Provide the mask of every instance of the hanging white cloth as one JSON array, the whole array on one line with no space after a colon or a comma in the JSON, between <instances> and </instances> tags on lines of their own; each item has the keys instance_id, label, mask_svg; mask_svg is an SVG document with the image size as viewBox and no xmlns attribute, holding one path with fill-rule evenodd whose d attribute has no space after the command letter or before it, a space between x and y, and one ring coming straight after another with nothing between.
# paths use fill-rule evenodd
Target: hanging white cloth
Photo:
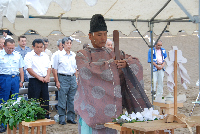
<instances>
[{"instance_id":1,"label":"hanging white cloth","mask_svg":"<svg viewBox=\"0 0 200 134\"><path fill-rule=\"evenodd\" d=\"M172 73L174 70L174 66L175 54L175 50L177 50L177 73L181 78L181 82L184 88L187 89L186 83L190 83L189 81L190 79L189 74L188 76L187 71L182 64L182 63L186 63L187 61L187 59L182 56L182 51L180 50L178 50L177 46L172 46L173 50L170 50L168 56L165 60L167 64L167 67L165 71L167 75L167 86L170 92L172 92L175 85L174 81L174 77L173 77Z\"/></svg>"}]
</instances>

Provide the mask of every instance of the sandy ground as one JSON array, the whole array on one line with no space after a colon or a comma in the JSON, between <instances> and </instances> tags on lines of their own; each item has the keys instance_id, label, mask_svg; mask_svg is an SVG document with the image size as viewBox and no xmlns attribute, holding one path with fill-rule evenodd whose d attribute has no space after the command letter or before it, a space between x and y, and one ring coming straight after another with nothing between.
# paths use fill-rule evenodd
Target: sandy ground
<instances>
[{"instance_id":1,"label":"sandy ground","mask_svg":"<svg viewBox=\"0 0 200 134\"><path fill-rule=\"evenodd\" d=\"M185 94L187 98L186 102L184 103L184 107L178 108L178 112L189 116L190 111L193 106L192 101L195 101L199 91L195 83L198 79L199 75L198 67L198 39L196 35L188 35L185 33L180 33L179 32L177 36L173 36L169 33L165 33L161 38L163 42L163 46L167 51L171 50L171 46L177 46L182 52L183 56L188 60L186 64L182 64L186 68L191 79L189 84L187 84L188 88L189 89L185 90L180 83L180 78L178 75L178 94ZM144 80L144 85L147 95L151 102L151 78L150 66L147 62L147 53L149 48L139 35L139 34L134 32L127 36L120 33L120 49L124 51L128 54L130 54L135 57L138 57L141 62L143 66ZM63 126L56 123L55 125L47 126L47 134L78 134L78 126L69 124ZM75 38L78 39L82 42L80 43L73 41L72 51L76 51L82 48L83 43L91 43L87 35L85 35L81 32L71 35ZM57 51L56 41L64 37L63 35L50 35L47 37L51 43L48 48L53 52ZM31 47L32 41L37 38L44 38L39 35L27 35L27 46ZM190 133L186 127L181 129L176 129L175 132L177 134L185 134ZM167 77L164 77L164 96L168 94L169 92L166 85ZM200 110L199 104L197 105L193 113L193 116L200 116L199 110ZM51 119L57 113L54 109L51 113ZM15 40L17 46L17 37L13 36ZM158 37L154 34L154 41ZM112 39L112 34L108 38ZM195 134L195 130L193 127L193 131ZM149 44L147 37L146 40ZM148 34L150 33L145 33Z\"/></svg>"}]
</instances>

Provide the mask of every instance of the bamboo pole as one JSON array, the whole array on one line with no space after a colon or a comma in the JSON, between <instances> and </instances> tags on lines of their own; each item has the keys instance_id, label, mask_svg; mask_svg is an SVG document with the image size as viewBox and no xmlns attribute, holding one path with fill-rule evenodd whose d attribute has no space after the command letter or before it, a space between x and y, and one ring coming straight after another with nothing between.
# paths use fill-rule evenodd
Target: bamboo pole
<instances>
[{"instance_id":1,"label":"bamboo pole","mask_svg":"<svg viewBox=\"0 0 200 134\"><path fill-rule=\"evenodd\" d=\"M176 117L177 113L177 50L175 50L175 54L174 59L175 57L174 64L174 84L175 82L174 91L174 114Z\"/></svg>"}]
</instances>

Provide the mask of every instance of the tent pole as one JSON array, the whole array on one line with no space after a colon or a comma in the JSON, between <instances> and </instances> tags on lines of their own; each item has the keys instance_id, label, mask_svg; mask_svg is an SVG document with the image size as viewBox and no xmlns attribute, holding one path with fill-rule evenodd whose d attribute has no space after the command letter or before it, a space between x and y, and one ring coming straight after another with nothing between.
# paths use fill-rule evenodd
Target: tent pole
<instances>
[{"instance_id":1,"label":"tent pole","mask_svg":"<svg viewBox=\"0 0 200 134\"><path fill-rule=\"evenodd\" d=\"M199 81L200 79L200 38L198 38L199 40ZM199 17L200 15L200 0L199 1ZM199 37L200 35L200 22L198 23L199 25ZM199 85L199 93L200 91L200 83Z\"/></svg>"},{"instance_id":2,"label":"tent pole","mask_svg":"<svg viewBox=\"0 0 200 134\"><path fill-rule=\"evenodd\" d=\"M136 27L134 24L134 22L132 22L132 24L135 28L136 30L142 38L147 45L148 47L149 45L148 44L140 32Z\"/></svg>"},{"instance_id":3,"label":"tent pole","mask_svg":"<svg viewBox=\"0 0 200 134\"><path fill-rule=\"evenodd\" d=\"M174 0L176 3L181 9L189 18L190 20L194 21L194 18L192 16L185 8L179 1L180 0Z\"/></svg>"},{"instance_id":4,"label":"tent pole","mask_svg":"<svg viewBox=\"0 0 200 134\"><path fill-rule=\"evenodd\" d=\"M189 17L179 17L181 18L177 18L165 20L160 20L154 19L154 21L152 21L153 23L166 22L189 22L191 21L187 18ZM60 19L65 20L69 20L73 21L80 20L91 20L91 18L87 18L75 17L63 17ZM48 19L59 19L59 17L51 16L31 16L30 14L29 18L33 18ZM105 18L105 21L127 21L136 22L136 19L119 19ZM151 21L147 20L137 19L137 22L147 22L147 23ZM22 15L17 15L16 18L24 18L24 16Z\"/></svg>"},{"instance_id":5,"label":"tent pole","mask_svg":"<svg viewBox=\"0 0 200 134\"><path fill-rule=\"evenodd\" d=\"M154 45L157 44L158 41L165 31L166 31L167 27L170 23L168 22L166 26L165 27L162 32L157 39Z\"/></svg>"},{"instance_id":6,"label":"tent pole","mask_svg":"<svg viewBox=\"0 0 200 134\"><path fill-rule=\"evenodd\" d=\"M162 8L151 18L150 23L150 32L151 44L150 49L151 47L151 91L152 99L152 103L153 105L154 96L156 92L154 91L153 76L153 46L154 48L153 39L153 27L154 23L153 22L156 16L168 5L171 0L168 0ZM154 110L154 105L153 108Z\"/></svg>"},{"instance_id":7,"label":"tent pole","mask_svg":"<svg viewBox=\"0 0 200 134\"><path fill-rule=\"evenodd\" d=\"M153 105L154 96L155 94L153 80L153 46L154 48L153 39L153 26L154 24L150 22L150 31L151 45L150 44L151 52L151 91L152 99L152 103ZM154 105L153 108L154 110Z\"/></svg>"},{"instance_id":8,"label":"tent pole","mask_svg":"<svg viewBox=\"0 0 200 134\"><path fill-rule=\"evenodd\" d=\"M157 15L168 5L171 0L168 0L162 8L151 18L150 22L152 22Z\"/></svg>"}]
</instances>

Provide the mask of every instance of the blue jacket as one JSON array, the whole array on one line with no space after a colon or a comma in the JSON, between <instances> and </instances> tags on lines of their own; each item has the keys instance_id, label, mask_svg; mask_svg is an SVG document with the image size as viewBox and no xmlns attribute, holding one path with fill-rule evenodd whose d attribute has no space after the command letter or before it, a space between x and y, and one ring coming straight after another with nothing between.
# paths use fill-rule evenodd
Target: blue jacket
<instances>
[{"instance_id":1,"label":"blue jacket","mask_svg":"<svg viewBox=\"0 0 200 134\"><path fill-rule=\"evenodd\" d=\"M25 55L29 52L31 52L31 49L28 47L26 45L24 51L18 44L18 47L15 47L15 51L18 51L21 55L24 60Z\"/></svg>"},{"instance_id":2,"label":"blue jacket","mask_svg":"<svg viewBox=\"0 0 200 134\"><path fill-rule=\"evenodd\" d=\"M161 52L163 61L164 63L164 60L167 56L166 50L163 48L161 48ZM155 47L153 49L153 63L154 61L157 65L157 60L156 56ZM148 52L148 63L151 63L151 47ZM153 72L157 71L157 69L154 65L153 68ZM163 69L165 72L164 68Z\"/></svg>"}]
</instances>

